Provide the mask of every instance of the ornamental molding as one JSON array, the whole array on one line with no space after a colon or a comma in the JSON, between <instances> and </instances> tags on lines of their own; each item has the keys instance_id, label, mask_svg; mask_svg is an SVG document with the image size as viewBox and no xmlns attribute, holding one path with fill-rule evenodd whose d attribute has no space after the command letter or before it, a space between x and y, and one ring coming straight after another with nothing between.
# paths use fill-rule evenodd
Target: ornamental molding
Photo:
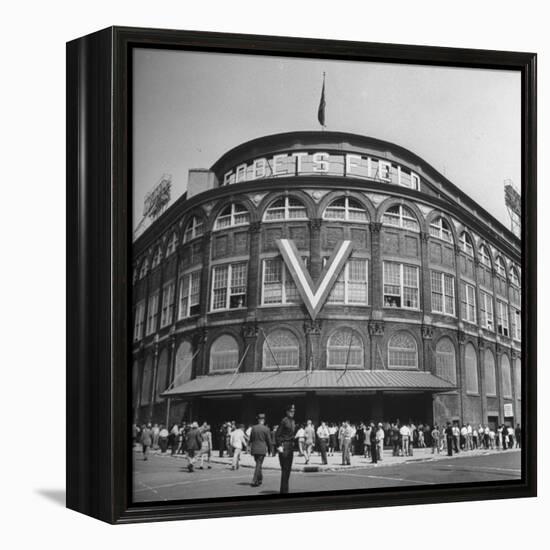
<instances>
[{"instance_id":1,"label":"ornamental molding","mask_svg":"<svg viewBox=\"0 0 550 550\"><path fill-rule=\"evenodd\" d=\"M253 338L257 337L259 333L259 329L258 324L257 322L247 322L249 323L244 323L242 327L242 334L244 338Z\"/></svg>"},{"instance_id":2,"label":"ornamental molding","mask_svg":"<svg viewBox=\"0 0 550 550\"><path fill-rule=\"evenodd\" d=\"M323 218L314 218L309 221L310 228L313 230L318 230L321 228L323 220L321 219Z\"/></svg>"},{"instance_id":3,"label":"ornamental molding","mask_svg":"<svg viewBox=\"0 0 550 550\"><path fill-rule=\"evenodd\" d=\"M434 330L434 329L432 325L422 325L422 338L428 340L433 338Z\"/></svg>"},{"instance_id":4,"label":"ornamental molding","mask_svg":"<svg viewBox=\"0 0 550 550\"><path fill-rule=\"evenodd\" d=\"M373 233L378 233L381 231L382 227L383 224L380 222L371 222L369 225L370 232Z\"/></svg>"},{"instance_id":5,"label":"ornamental molding","mask_svg":"<svg viewBox=\"0 0 550 550\"><path fill-rule=\"evenodd\" d=\"M248 232L252 234L256 233L260 233L259 232L261 228L261 222L257 221L250 223L248 228Z\"/></svg>"},{"instance_id":6,"label":"ornamental molding","mask_svg":"<svg viewBox=\"0 0 550 550\"><path fill-rule=\"evenodd\" d=\"M384 334L385 328L384 321L376 320L371 320L368 325L369 333L372 336L383 336Z\"/></svg>"},{"instance_id":7,"label":"ornamental molding","mask_svg":"<svg viewBox=\"0 0 550 550\"><path fill-rule=\"evenodd\" d=\"M320 336L321 332L322 324L320 320L316 319L317 320L312 320L304 322L304 330L306 334L307 335Z\"/></svg>"}]
</instances>

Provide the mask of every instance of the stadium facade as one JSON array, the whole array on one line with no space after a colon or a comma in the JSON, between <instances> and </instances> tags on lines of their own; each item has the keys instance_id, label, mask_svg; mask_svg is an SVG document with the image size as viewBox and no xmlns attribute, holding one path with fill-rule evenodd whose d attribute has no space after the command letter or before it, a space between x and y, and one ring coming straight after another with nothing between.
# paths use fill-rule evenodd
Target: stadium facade
<instances>
[{"instance_id":1,"label":"stadium facade","mask_svg":"<svg viewBox=\"0 0 550 550\"><path fill-rule=\"evenodd\" d=\"M324 131L287 133L258 138L238 146L223 155L210 169L190 170L187 191L136 239L133 250L133 403L135 420L165 423L187 419L207 420L212 425L230 419L250 422L259 410L268 414L268 423L277 423L287 402L295 402L298 420L411 420L433 424L450 420L487 424L521 422L521 243L515 235L420 157L397 145L374 138L344 133Z\"/></svg>"}]
</instances>

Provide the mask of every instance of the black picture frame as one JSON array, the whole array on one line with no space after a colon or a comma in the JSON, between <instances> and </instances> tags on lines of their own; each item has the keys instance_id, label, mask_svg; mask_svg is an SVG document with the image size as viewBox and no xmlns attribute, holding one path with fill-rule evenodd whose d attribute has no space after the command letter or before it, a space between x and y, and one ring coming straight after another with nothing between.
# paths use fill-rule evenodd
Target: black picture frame
<instances>
[{"instance_id":1,"label":"black picture frame","mask_svg":"<svg viewBox=\"0 0 550 550\"><path fill-rule=\"evenodd\" d=\"M67 488L67 507L112 524L152 521L342 509L536 496L537 479L536 340L537 295L536 280L536 172L537 168L536 79L536 54L527 53L340 41L185 31L112 27L67 43ZM141 505L131 504L131 453L129 443L130 408L128 367L131 278L129 268L131 202L132 198L130 153L132 145L130 118L131 50L136 46L147 47L363 61L509 70L521 72L522 196L522 304L524 335L522 343L522 415L523 421L522 478L518 481L307 494L218 499Z\"/></svg>"}]
</instances>

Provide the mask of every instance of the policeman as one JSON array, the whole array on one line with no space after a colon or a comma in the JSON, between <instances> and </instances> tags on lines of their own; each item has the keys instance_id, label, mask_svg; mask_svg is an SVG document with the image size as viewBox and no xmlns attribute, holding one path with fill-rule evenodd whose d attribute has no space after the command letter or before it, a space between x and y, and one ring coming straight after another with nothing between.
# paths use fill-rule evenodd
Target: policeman
<instances>
[{"instance_id":1,"label":"policeman","mask_svg":"<svg viewBox=\"0 0 550 550\"><path fill-rule=\"evenodd\" d=\"M294 438L296 429L294 420L295 408L293 404L286 409L286 415L281 421L275 434L275 438L281 469L281 477L280 494L288 493L289 485L289 480L293 459L293 454Z\"/></svg>"}]
</instances>

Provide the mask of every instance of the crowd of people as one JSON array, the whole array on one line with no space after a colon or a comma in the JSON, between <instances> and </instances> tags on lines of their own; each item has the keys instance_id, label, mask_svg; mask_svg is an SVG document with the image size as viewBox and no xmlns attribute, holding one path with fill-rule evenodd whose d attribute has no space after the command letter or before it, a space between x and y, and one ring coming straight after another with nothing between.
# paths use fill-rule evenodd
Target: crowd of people
<instances>
[{"instance_id":1,"label":"crowd of people","mask_svg":"<svg viewBox=\"0 0 550 550\"><path fill-rule=\"evenodd\" d=\"M503 450L521 447L521 428L519 424L515 427L501 425L495 428L489 426L453 423L448 422L446 426L433 426L420 422L402 423L398 420L391 422L322 422L316 427L310 419L306 422L295 426L293 449L308 464L316 451L324 465L328 463L327 457L340 453L342 465L351 465L351 456L360 456L370 459L374 463L383 460L383 449L391 449L393 456L413 456L414 449L431 448L432 453L444 453L451 454L479 449L498 449ZM193 472L197 461L199 469L211 468L210 460L214 449L212 429L208 423L182 422L168 428L161 424L133 424L133 444L140 444L144 460L148 459L149 450L160 450L160 454L185 455L188 460L188 470ZM239 469L241 453L250 452L250 438L252 426L226 420L215 430L215 446L220 458L226 455L232 459L231 469ZM264 426L270 436L266 455L277 455L276 436L279 426ZM266 415L262 415L264 425Z\"/></svg>"}]
</instances>

